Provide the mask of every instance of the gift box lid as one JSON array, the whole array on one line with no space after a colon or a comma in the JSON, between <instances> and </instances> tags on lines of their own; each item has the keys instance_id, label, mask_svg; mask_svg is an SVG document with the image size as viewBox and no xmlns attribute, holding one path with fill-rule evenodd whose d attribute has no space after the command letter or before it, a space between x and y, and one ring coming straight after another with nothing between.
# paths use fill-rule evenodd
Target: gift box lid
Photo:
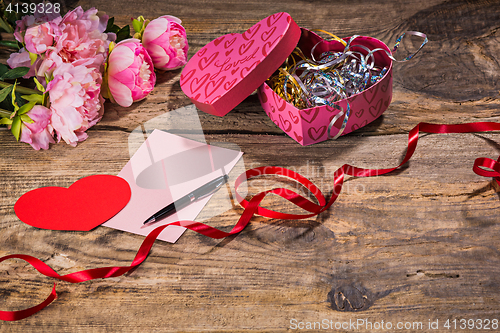
<instances>
[{"instance_id":1,"label":"gift box lid","mask_svg":"<svg viewBox=\"0 0 500 333\"><path fill-rule=\"evenodd\" d=\"M223 116L233 109L270 77L294 50L301 36L301 30L288 13L282 12L272 15L262 20L241 34L233 33L222 36L210 42L195 54L186 65L181 73L180 84L183 91L199 109L212 115Z\"/></svg>"}]
</instances>

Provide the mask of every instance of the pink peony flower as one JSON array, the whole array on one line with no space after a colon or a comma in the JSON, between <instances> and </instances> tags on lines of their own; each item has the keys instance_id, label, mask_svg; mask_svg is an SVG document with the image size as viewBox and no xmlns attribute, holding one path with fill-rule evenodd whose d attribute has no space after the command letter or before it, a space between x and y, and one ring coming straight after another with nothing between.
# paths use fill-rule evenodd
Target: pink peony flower
<instances>
[{"instance_id":1,"label":"pink peony flower","mask_svg":"<svg viewBox=\"0 0 500 333\"><path fill-rule=\"evenodd\" d=\"M26 44L26 40L25 39L29 29L31 30L29 39L30 38L31 40L33 36L38 36L42 41L47 42L49 38L49 36L53 37L56 35L60 34L58 27L62 19L61 16L55 13L47 14L43 14L36 11L35 15L29 15L23 16L21 20L16 21L16 28L14 34L15 38L21 43ZM39 26L44 26L41 30L38 29ZM50 46L53 44L49 44L43 43L48 46ZM28 50L33 53L37 53L31 51L29 48ZM36 40L33 42L36 44Z\"/></svg>"},{"instance_id":2,"label":"pink peony flower","mask_svg":"<svg viewBox=\"0 0 500 333\"><path fill-rule=\"evenodd\" d=\"M63 60L53 48L52 48L47 51L42 59L37 59L39 62L36 67L36 75L40 77L46 77L46 75L50 76L55 69L63 63ZM46 82L43 79L42 82Z\"/></svg>"},{"instance_id":3,"label":"pink peony flower","mask_svg":"<svg viewBox=\"0 0 500 333\"><path fill-rule=\"evenodd\" d=\"M143 45L147 50L152 59L155 68L162 70L171 70L179 68L187 63L187 59L188 45L186 33L184 28L181 24L181 20L175 17L166 15L153 20L147 25L143 33L142 38Z\"/></svg>"},{"instance_id":4,"label":"pink peony flower","mask_svg":"<svg viewBox=\"0 0 500 333\"><path fill-rule=\"evenodd\" d=\"M40 77L46 77L47 75L50 77L55 69L59 67L63 62L62 57L53 49L49 49L44 55L44 56L36 67L36 75ZM84 58L76 60L72 62L75 66L78 65L82 65L93 68L100 69L104 61L104 54L99 54L91 58Z\"/></svg>"},{"instance_id":5,"label":"pink peony flower","mask_svg":"<svg viewBox=\"0 0 500 333\"><path fill-rule=\"evenodd\" d=\"M52 46L54 39L54 28L52 23L46 22L46 23L38 25L33 26L27 29L24 38L26 48L30 53L40 54L46 51L48 47Z\"/></svg>"},{"instance_id":6,"label":"pink peony flower","mask_svg":"<svg viewBox=\"0 0 500 333\"><path fill-rule=\"evenodd\" d=\"M30 144L35 150L45 149L49 149L49 143L55 143L53 136L53 129L50 123L51 114L51 110L41 105L35 105L30 111L26 113L35 123L30 123L22 122L22 126L20 138L20 141Z\"/></svg>"},{"instance_id":7,"label":"pink peony flower","mask_svg":"<svg viewBox=\"0 0 500 333\"><path fill-rule=\"evenodd\" d=\"M17 53L13 53L7 61L8 65L12 68L23 66L31 69L23 78L29 78L36 75L43 77L46 73L50 74L61 62L72 62L82 59L93 59L88 65L102 70L107 54L109 43L117 37L112 33L108 34L104 33L108 20L108 16L98 13L95 8L85 11L80 7L67 13L63 19L59 14L43 15L38 14L25 16L16 22L15 38L26 46ZM29 52L39 54L36 60L32 65Z\"/></svg>"},{"instance_id":8,"label":"pink peony flower","mask_svg":"<svg viewBox=\"0 0 500 333\"><path fill-rule=\"evenodd\" d=\"M153 90L156 80L152 61L146 50L138 39L126 39L117 44L111 52L108 58L108 64L106 77L108 88L105 97L110 98L111 101L125 107L129 106L135 101L143 99Z\"/></svg>"},{"instance_id":9,"label":"pink peony flower","mask_svg":"<svg viewBox=\"0 0 500 333\"><path fill-rule=\"evenodd\" d=\"M75 147L79 141L84 141L87 137L85 131L96 123L101 119L103 112L103 101L99 94L102 81L102 76L97 68L87 66L89 62L93 62L93 58L73 63L63 63L56 68L52 73L54 79L50 81L47 87L50 100L50 108L52 112L51 119L51 123L57 135L58 141L62 139L67 143Z\"/></svg>"},{"instance_id":10,"label":"pink peony flower","mask_svg":"<svg viewBox=\"0 0 500 333\"><path fill-rule=\"evenodd\" d=\"M35 69L39 62L38 58L33 66L31 64L31 60L29 56L29 54L23 47L19 52L13 53L11 53L9 59L7 59L7 63L11 68L22 67L29 67L30 69L29 71L23 78L27 79L34 76L36 72L35 73Z\"/></svg>"},{"instance_id":11,"label":"pink peony flower","mask_svg":"<svg viewBox=\"0 0 500 333\"><path fill-rule=\"evenodd\" d=\"M86 130L96 124L102 117L104 110L103 106L104 100L101 96L102 74L110 43L117 37L114 33L104 34L109 16L101 14L94 8L86 11L79 7L62 17L58 14L46 15L39 14L24 16L16 25L15 38L25 46L20 51L11 55L7 62L13 68L22 66L31 67L25 79L36 75L48 94L49 108L35 106L29 114L35 122L31 124L23 123L22 141L30 143L36 149L47 149L49 142L54 142L54 134L58 142L62 140L73 146L87 138ZM141 77L151 78L151 72L147 73L151 59L141 67ZM134 88L134 95L137 99L138 94ZM143 60L143 55L136 54ZM46 84L46 79L52 80ZM153 86L155 77L153 72ZM32 54L37 55L35 60Z\"/></svg>"},{"instance_id":12,"label":"pink peony flower","mask_svg":"<svg viewBox=\"0 0 500 333\"><path fill-rule=\"evenodd\" d=\"M114 39L114 34L109 35L104 32L108 18L106 15L98 15L97 9L93 8L84 12L81 7L77 7L76 9L67 13L62 20L60 26L61 34L57 39L55 47L59 55L62 57L64 62L72 62L79 59L88 58L92 58L98 55L102 55L103 62L111 39Z\"/></svg>"}]
</instances>

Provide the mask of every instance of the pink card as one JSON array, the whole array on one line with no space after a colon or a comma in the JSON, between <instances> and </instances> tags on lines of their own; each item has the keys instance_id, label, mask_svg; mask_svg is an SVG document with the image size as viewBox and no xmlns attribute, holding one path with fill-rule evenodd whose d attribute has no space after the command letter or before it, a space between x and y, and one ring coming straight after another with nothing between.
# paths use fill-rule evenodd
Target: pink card
<instances>
[{"instance_id":1,"label":"pink card","mask_svg":"<svg viewBox=\"0 0 500 333\"><path fill-rule=\"evenodd\" d=\"M127 206L103 225L109 227L146 236L155 227L179 220L195 220L198 215L210 199L211 196L192 203L174 214L158 222L143 226L144 221L159 210L210 181L224 174L228 174L242 156L242 152L214 146L191 140L169 133L158 130L154 130L129 161L118 175L126 180L129 184L132 192L130 201ZM168 226L157 239L174 243L186 229L178 226ZM228 190L224 186L219 192Z\"/></svg>"}]
</instances>

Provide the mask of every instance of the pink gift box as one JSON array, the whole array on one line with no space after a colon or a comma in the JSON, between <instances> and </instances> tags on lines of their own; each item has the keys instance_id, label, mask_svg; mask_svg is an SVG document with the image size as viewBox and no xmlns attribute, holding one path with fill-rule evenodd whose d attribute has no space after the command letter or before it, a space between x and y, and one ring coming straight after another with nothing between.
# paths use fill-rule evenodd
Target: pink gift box
<instances>
[{"instance_id":1,"label":"pink gift box","mask_svg":"<svg viewBox=\"0 0 500 333\"><path fill-rule=\"evenodd\" d=\"M336 135L341 126L343 117L339 117L331 127L329 137L327 131L331 122L340 110L329 106L321 106L308 109L299 109L279 97L265 82L281 65L298 44L304 54L310 54L310 51L322 38L306 29L298 27L289 14L282 12L267 17L240 35L234 33L222 36L212 41L195 54L186 65L182 72L180 82L182 90L201 111L222 117L235 107L257 88L261 103L265 111L272 121L293 139L302 145L308 145L326 140ZM387 71L383 78L369 88L360 93L335 103L346 110L348 101L351 111L343 135L362 127L376 119L387 109L392 97L392 61L384 51L374 53L375 62L379 68L386 67ZM370 49L381 48L390 53L389 48L382 42L374 38L361 36L355 39L354 45L363 45ZM319 54L325 51L341 51L345 48L339 41L325 41L316 47L315 53ZM351 50L367 53L363 48L352 46Z\"/></svg>"}]
</instances>

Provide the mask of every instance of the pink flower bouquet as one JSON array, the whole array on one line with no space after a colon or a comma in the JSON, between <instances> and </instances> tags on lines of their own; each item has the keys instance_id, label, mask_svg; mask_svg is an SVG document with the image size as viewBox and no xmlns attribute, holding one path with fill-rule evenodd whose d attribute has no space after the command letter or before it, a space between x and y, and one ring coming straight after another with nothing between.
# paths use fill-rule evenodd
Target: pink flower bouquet
<instances>
[{"instance_id":1,"label":"pink flower bouquet","mask_svg":"<svg viewBox=\"0 0 500 333\"><path fill-rule=\"evenodd\" d=\"M13 33L20 46L19 51L11 54L7 62L11 69L0 63L0 79L33 78L38 90L30 89L0 81L0 103L10 96L11 110L0 109L0 125L8 125L17 140L28 143L36 150L49 148L49 144L63 140L73 147L88 137L86 131L102 118L104 111L104 97L125 108L144 98L153 90L156 82L155 68L161 70L177 69L186 63L188 47L186 33L179 19L172 16L162 16L150 22L141 17L133 22L136 38L130 38L130 30L128 26L121 29L113 24L114 20L92 8L86 11L79 6L62 17L58 14L44 15L37 14L24 16L15 22Z\"/></svg>"}]
</instances>

